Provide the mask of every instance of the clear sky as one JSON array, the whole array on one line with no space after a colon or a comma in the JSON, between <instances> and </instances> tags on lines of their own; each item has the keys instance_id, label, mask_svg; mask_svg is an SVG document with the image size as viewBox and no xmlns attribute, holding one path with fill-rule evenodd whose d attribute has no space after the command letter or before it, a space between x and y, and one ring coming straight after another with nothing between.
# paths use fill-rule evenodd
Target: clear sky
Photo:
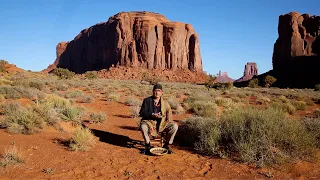
<instances>
[{"instance_id":1,"label":"clear sky","mask_svg":"<svg viewBox=\"0 0 320 180\"><path fill-rule=\"evenodd\" d=\"M72 40L80 31L97 23L107 21L110 16L122 11L150 11L164 14L170 21L178 21L192 24L200 37L200 47L204 70L211 74L217 74L219 70L228 73L230 77L236 79L242 76L245 64L249 62L256 62L258 66L258 73L260 74L272 69L272 59L273 45L277 38L277 28L279 15L295 11L301 13L308 13L312 15L320 15L320 0L314 0L305 1L297 0L179 0L161 0L155 1L137 0L53 0L0 0L0 59L4 59L26 70L40 71L55 61L56 54L55 47L58 42Z\"/></svg>"}]
</instances>

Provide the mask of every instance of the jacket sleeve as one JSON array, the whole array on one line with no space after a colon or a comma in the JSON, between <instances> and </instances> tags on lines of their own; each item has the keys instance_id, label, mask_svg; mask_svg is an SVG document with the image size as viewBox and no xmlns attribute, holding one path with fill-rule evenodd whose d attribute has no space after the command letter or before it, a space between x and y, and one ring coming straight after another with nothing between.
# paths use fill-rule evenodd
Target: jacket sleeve
<instances>
[{"instance_id":1,"label":"jacket sleeve","mask_svg":"<svg viewBox=\"0 0 320 180\"><path fill-rule=\"evenodd\" d=\"M166 120L168 121L172 121L172 110L170 105L168 104L170 103L167 103L167 107L166 116Z\"/></svg>"},{"instance_id":2,"label":"jacket sleeve","mask_svg":"<svg viewBox=\"0 0 320 180\"><path fill-rule=\"evenodd\" d=\"M140 117L142 117L146 119L151 119L152 117L152 112L148 109L149 107L148 108L148 104L146 100L147 99L144 99L139 113Z\"/></svg>"}]
</instances>

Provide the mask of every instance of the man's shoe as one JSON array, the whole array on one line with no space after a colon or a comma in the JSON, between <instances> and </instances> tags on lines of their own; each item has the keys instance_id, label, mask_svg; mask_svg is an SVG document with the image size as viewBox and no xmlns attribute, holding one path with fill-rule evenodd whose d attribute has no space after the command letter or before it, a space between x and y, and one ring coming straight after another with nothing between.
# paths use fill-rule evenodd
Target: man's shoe
<instances>
[{"instance_id":1,"label":"man's shoe","mask_svg":"<svg viewBox=\"0 0 320 180\"><path fill-rule=\"evenodd\" d=\"M166 144L162 147L166 149L167 149L168 153L166 154L173 154L173 152L170 148L168 144Z\"/></svg>"},{"instance_id":2,"label":"man's shoe","mask_svg":"<svg viewBox=\"0 0 320 180\"><path fill-rule=\"evenodd\" d=\"M147 155L151 155L150 148L151 150L151 148L150 144L146 144L146 146L145 150L143 150L142 149L141 154Z\"/></svg>"}]
</instances>

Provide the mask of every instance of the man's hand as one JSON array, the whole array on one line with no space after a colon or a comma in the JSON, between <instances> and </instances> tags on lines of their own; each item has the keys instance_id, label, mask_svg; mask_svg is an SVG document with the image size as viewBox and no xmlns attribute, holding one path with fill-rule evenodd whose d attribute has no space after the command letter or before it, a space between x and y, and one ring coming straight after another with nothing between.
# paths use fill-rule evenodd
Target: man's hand
<instances>
[{"instance_id":1,"label":"man's hand","mask_svg":"<svg viewBox=\"0 0 320 180\"><path fill-rule=\"evenodd\" d=\"M153 114L153 117L158 118L162 118L162 116L160 112L158 113Z\"/></svg>"}]
</instances>

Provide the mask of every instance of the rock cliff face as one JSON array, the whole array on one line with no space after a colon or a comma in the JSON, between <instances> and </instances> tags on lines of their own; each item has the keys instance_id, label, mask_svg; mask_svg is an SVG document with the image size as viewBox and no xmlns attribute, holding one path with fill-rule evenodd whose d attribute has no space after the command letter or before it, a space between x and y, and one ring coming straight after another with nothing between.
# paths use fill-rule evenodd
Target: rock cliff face
<instances>
[{"instance_id":1,"label":"rock cliff face","mask_svg":"<svg viewBox=\"0 0 320 180\"><path fill-rule=\"evenodd\" d=\"M274 45L273 60L272 59L274 75L277 77L279 85L286 87L312 87L316 84L320 83L320 44L320 16L311 16L308 14L302 14L295 12L290 12L290 13L279 16L278 32L279 36Z\"/></svg>"},{"instance_id":2,"label":"rock cliff face","mask_svg":"<svg viewBox=\"0 0 320 180\"><path fill-rule=\"evenodd\" d=\"M162 15L156 13L146 12L122 12L110 17L107 22L97 24L87 29L82 30L71 42L62 42L57 45L57 60L45 71L50 71L56 67L66 68L77 73L83 73L90 70L98 70L121 66L134 68L139 67L147 69L172 70L186 70L202 72L202 59L200 54L199 39L198 35L190 24L178 22L171 22Z\"/></svg>"},{"instance_id":3,"label":"rock cliff face","mask_svg":"<svg viewBox=\"0 0 320 180\"><path fill-rule=\"evenodd\" d=\"M240 78L235 81L235 82L239 82L251 80L254 77L252 76L257 76L258 74L258 68L256 63L252 62L248 62L245 66L244 71L244 75Z\"/></svg>"}]
</instances>

